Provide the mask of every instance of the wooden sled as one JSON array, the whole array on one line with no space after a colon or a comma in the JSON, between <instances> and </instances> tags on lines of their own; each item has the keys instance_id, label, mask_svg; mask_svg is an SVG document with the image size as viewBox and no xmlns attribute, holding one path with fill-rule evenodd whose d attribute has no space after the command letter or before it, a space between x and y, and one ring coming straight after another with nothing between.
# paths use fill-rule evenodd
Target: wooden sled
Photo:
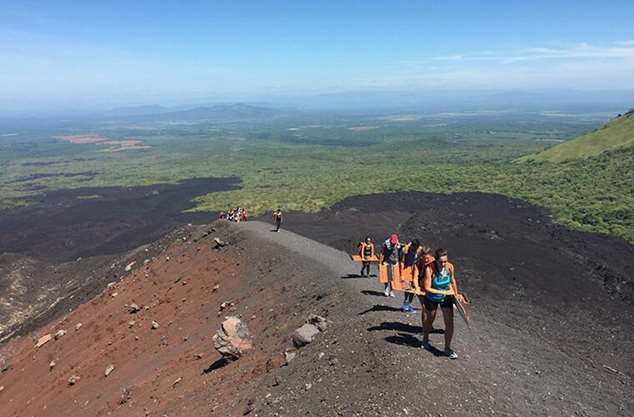
<instances>
[{"instance_id":1,"label":"wooden sled","mask_svg":"<svg viewBox=\"0 0 634 417\"><path fill-rule=\"evenodd\" d=\"M470 326L468 314L463 304L455 297L453 297L453 303L455 307L455 308L466 324L469 329L471 327Z\"/></svg>"},{"instance_id":2,"label":"wooden sled","mask_svg":"<svg viewBox=\"0 0 634 417\"><path fill-rule=\"evenodd\" d=\"M408 266L403 265L401 268L401 279L407 281L412 282L416 279L418 278L419 270L415 263L414 265Z\"/></svg>"},{"instance_id":3,"label":"wooden sled","mask_svg":"<svg viewBox=\"0 0 634 417\"><path fill-rule=\"evenodd\" d=\"M350 255L352 261L357 262L371 262L375 263L379 262L379 258L376 256L369 257L365 259L363 259L360 255L356 254L357 255Z\"/></svg>"},{"instance_id":4,"label":"wooden sled","mask_svg":"<svg viewBox=\"0 0 634 417\"><path fill-rule=\"evenodd\" d=\"M392 267L392 284L398 281L401 281L401 265L399 264L394 265L386 264L379 264L379 282L384 284L388 283L388 267Z\"/></svg>"},{"instance_id":5,"label":"wooden sled","mask_svg":"<svg viewBox=\"0 0 634 417\"><path fill-rule=\"evenodd\" d=\"M418 276L418 269L416 265L414 265L407 267L400 263L392 266L393 270L392 281L392 288L399 290L408 290L413 288L413 282ZM384 284L388 282L388 276L387 272L388 264L379 265L379 281Z\"/></svg>"}]
</instances>

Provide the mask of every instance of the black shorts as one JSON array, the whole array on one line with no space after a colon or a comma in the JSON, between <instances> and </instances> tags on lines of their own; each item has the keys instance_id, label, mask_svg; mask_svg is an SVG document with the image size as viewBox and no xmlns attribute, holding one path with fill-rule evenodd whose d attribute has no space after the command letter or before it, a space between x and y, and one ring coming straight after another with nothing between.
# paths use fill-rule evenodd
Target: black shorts
<instances>
[{"instance_id":1,"label":"black shorts","mask_svg":"<svg viewBox=\"0 0 634 417\"><path fill-rule=\"evenodd\" d=\"M441 302L437 302L429 300L427 297L423 297L423 302L424 306L427 311L436 311L438 307L439 306L444 309L449 309L453 307L453 298L448 296Z\"/></svg>"}]
</instances>

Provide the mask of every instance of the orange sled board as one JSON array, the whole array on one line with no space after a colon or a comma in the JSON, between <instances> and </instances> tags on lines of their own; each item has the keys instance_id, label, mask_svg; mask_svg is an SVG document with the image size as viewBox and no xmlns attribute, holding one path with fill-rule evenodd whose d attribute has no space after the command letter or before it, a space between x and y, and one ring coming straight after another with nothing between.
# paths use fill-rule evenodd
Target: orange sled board
<instances>
[{"instance_id":1,"label":"orange sled board","mask_svg":"<svg viewBox=\"0 0 634 417\"><path fill-rule=\"evenodd\" d=\"M388 283L388 268L392 268L392 285L402 280L401 275L401 266L398 264L394 265L386 264L379 264L379 282L384 283Z\"/></svg>"},{"instance_id":2,"label":"orange sled board","mask_svg":"<svg viewBox=\"0 0 634 417\"><path fill-rule=\"evenodd\" d=\"M412 282L418 275L418 269L416 265L406 266L403 265L401 271L401 278L404 280Z\"/></svg>"},{"instance_id":3,"label":"orange sled board","mask_svg":"<svg viewBox=\"0 0 634 417\"><path fill-rule=\"evenodd\" d=\"M351 255L351 257L352 261L357 262L364 262L362 261L371 262L379 262L379 260L377 256L369 257L365 259L364 259L359 255Z\"/></svg>"}]
</instances>

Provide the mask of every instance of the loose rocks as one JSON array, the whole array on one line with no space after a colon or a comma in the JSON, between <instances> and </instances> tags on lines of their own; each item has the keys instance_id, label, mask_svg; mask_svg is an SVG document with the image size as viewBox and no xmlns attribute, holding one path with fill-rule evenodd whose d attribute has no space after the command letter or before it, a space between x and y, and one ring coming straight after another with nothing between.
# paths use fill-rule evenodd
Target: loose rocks
<instances>
[{"instance_id":1,"label":"loose rocks","mask_svg":"<svg viewBox=\"0 0 634 417\"><path fill-rule=\"evenodd\" d=\"M7 371L11 368L11 364L10 363L6 358L2 357L0 357L0 373L3 373Z\"/></svg>"},{"instance_id":2,"label":"loose rocks","mask_svg":"<svg viewBox=\"0 0 634 417\"><path fill-rule=\"evenodd\" d=\"M52 335L50 334L46 334L38 339L37 343L34 347L39 348L50 341L52 339Z\"/></svg>"},{"instance_id":3,"label":"loose rocks","mask_svg":"<svg viewBox=\"0 0 634 417\"><path fill-rule=\"evenodd\" d=\"M311 315L305 324L299 328L293 333L292 340L293 344L296 348L300 348L312 342L315 336L326 329L328 325L328 321L324 318L320 316L316 315Z\"/></svg>"},{"instance_id":4,"label":"loose rocks","mask_svg":"<svg viewBox=\"0 0 634 417\"><path fill-rule=\"evenodd\" d=\"M285 351L284 353L284 357L285 361L283 365L286 366L296 357L297 353L298 352L292 351Z\"/></svg>"},{"instance_id":5,"label":"loose rocks","mask_svg":"<svg viewBox=\"0 0 634 417\"><path fill-rule=\"evenodd\" d=\"M306 323L295 331L292 337L293 344L296 348L300 348L312 342L315 336L321 332L314 324Z\"/></svg>"},{"instance_id":6,"label":"loose rocks","mask_svg":"<svg viewBox=\"0 0 634 417\"><path fill-rule=\"evenodd\" d=\"M215 349L227 360L238 360L245 352L253 347L250 334L247 325L237 317L230 316L222 324L221 329L219 329L213 337L214 345Z\"/></svg>"},{"instance_id":7,"label":"loose rocks","mask_svg":"<svg viewBox=\"0 0 634 417\"><path fill-rule=\"evenodd\" d=\"M227 245L227 243L216 237L212 240L215 242L215 246L214 247L215 249L219 249Z\"/></svg>"},{"instance_id":8,"label":"loose rocks","mask_svg":"<svg viewBox=\"0 0 634 417\"><path fill-rule=\"evenodd\" d=\"M55 333L54 338L56 340L58 340L67 334L66 330L60 329L62 330L59 330Z\"/></svg>"},{"instance_id":9,"label":"loose rocks","mask_svg":"<svg viewBox=\"0 0 634 417\"><path fill-rule=\"evenodd\" d=\"M328 325L328 321L323 317L315 314L309 316L307 323L312 324L317 327L321 332L325 331Z\"/></svg>"},{"instance_id":10,"label":"loose rocks","mask_svg":"<svg viewBox=\"0 0 634 417\"><path fill-rule=\"evenodd\" d=\"M115 368L114 364L111 364L107 366L104 372L105 376L107 377Z\"/></svg>"},{"instance_id":11,"label":"loose rocks","mask_svg":"<svg viewBox=\"0 0 634 417\"><path fill-rule=\"evenodd\" d=\"M72 386L79 382L81 378L77 375L72 375L68 380L68 385Z\"/></svg>"},{"instance_id":12,"label":"loose rocks","mask_svg":"<svg viewBox=\"0 0 634 417\"><path fill-rule=\"evenodd\" d=\"M133 303L129 305L128 308L129 313L132 314L139 312L141 309L141 307L135 303Z\"/></svg>"}]
</instances>

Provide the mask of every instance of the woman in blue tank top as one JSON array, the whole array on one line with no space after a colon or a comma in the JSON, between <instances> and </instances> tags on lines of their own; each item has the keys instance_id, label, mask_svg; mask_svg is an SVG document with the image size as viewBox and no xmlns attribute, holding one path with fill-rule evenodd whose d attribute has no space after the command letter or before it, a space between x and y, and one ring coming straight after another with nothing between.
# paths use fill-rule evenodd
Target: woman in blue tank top
<instances>
[{"instance_id":1,"label":"woman in blue tank top","mask_svg":"<svg viewBox=\"0 0 634 417\"><path fill-rule=\"evenodd\" d=\"M425 295L424 300L425 315L424 332L422 344L422 348L429 349L429 337L436 314L439 305L443 313L443 317L445 324L445 352L448 357L452 359L457 359L457 354L451 350L451 343L454 329L453 312L453 301L454 297L462 298L461 294L459 293L453 266L448 260L448 251L439 248L436 252L435 261L425 269L424 278L424 287Z\"/></svg>"}]
</instances>

